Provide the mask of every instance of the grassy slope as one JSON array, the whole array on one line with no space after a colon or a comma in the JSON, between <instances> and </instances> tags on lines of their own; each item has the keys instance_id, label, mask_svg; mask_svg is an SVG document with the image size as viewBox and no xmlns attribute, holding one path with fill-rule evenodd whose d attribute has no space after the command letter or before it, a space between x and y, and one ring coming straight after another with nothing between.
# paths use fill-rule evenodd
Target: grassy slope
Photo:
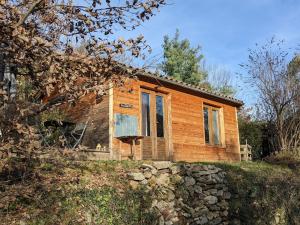
<instances>
[{"instance_id":1,"label":"grassy slope","mask_svg":"<svg viewBox=\"0 0 300 225\"><path fill-rule=\"evenodd\" d=\"M19 180L6 184L2 183L1 187L0 206L0 224L89 224L101 224L105 225L126 224L147 224L146 220L150 221L151 214L146 213L144 209L148 207L147 196L142 192L130 190L125 177L126 172L138 167L139 162L130 162L126 161L118 162L113 161L101 162L56 162L35 163L34 168L30 173L35 175L29 177L23 181Z\"/></svg>"},{"instance_id":2,"label":"grassy slope","mask_svg":"<svg viewBox=\"0 0 300 225\"><path fill-rule=\"evenodd\" d=\"M289 225L296 225L300 224L300 175L299 170L293 170L284 165L274 165L263 162L243 162L234 164L222 163L217 163L215 164L224 169L227 173L230 191L234 194L230 204L230 214L232 221L236 218L240 219L241 223L246 225L255 224L260 225L276 224Z\"/></svg>"},{"instance_id":3,"label":"grassy slope","mask_svg":"<svg viewBox=\"0 0 300 225\"><path fill-rule=\"evenodd\" d=\"M41 163L32 163L32 169L25 171L28 176L24 179L13 180L8 183L2 181L0 187L0 224L101 224L105 225L140 224L151 224L153 215L144 210L150 206L149 196L145 192L130 190L125 175L127 171L135 170L141 162L124 161L88 162L50 161ZM283 166L277 166L264 163L215 163L227 171L230 190L233 194L231 203L230 215L232 219L239 218L243 224L251 225L258 224L270 225L278 213L282 216L278 219L284 224L299 224L300 194L299 173ZM19 175L14 173L14 169L8 169L2 165L0 177L8 174L12 174L11 178L15 178ZM12 162L11 166L19 163Z\"/></svg>"}]
</instances>

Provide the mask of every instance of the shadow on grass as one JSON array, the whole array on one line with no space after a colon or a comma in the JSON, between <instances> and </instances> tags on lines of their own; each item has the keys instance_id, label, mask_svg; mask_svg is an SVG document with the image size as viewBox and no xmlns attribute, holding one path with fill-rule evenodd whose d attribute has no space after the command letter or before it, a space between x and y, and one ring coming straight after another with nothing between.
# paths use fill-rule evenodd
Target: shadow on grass
<instances>
[{"instance_id":1,"label":"shadow on grass","mask_svg":"<svg viewBox=\"0 0 300 225\"><path fill-rule=\"evenodd\" d=\"M1 187L0 212L0 224L22 224L20 223L40 225L45 224L72 224L135 225L140 224L151 225L156 217L154 213L147 210L151 205L150 194L142 190L131 190L122 172L135 166L136 163L127 162L122 163L118 162L74 162L61 160L57 161L53 160L34 161L27 163L17 160L11 160L0 172ZM121 177L116 180L115 177Z\"/></svg>"},{"instance_id":2,"label":"shadow on grass","mask_svg":"<svg viewBox=\"0 0 300 225\"><path fill-rule=\"evenodd\" d=\"M269 225L273 224L288 225L300 225L300 180L298 174L291 170L286 166L281 166L260 162L250 162L248 163L235 163L231 164L227 163L215 163L215 165L223 169L227 172L227 176L229 191L233 194L230 203L230 219L232 224L237 224L239 220L241 225Z\"/></svg>"}]
</instances>

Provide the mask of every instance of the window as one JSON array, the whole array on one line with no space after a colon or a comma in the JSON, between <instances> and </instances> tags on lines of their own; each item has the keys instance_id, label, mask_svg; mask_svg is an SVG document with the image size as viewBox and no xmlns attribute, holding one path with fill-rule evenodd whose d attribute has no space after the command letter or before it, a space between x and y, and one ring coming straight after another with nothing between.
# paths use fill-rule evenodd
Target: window
<instances>
[{"instance_id":1,"label":"window","mask_svg":"<svg viewBox=\"0 0 300 225\"><path fill-rule=\"evenodd\" d=\"M209 112L207 107L204 107L204 119L205 135L205 143L210 143L209 127Z\"/></svg>"},{"instance_id":2,"label":"window","mask_svg":"<svg viewBox=\"0 0 300 225\"><path fill-rule=\"evenodd\" d=\"M220 135L220 112L219 108L216 108L212 106L204 105L203 111L204 123L204 128L205 142L206 144L215 145L219 145L221 144Z\"/></svg>"},{"instance_id":3,"label":"window","mask_svg":"<svg viewBox=\"0 0 300 225\"><path fill-rule=\"evenodd\" d=\"M150 95L147 93L142 93L142 135L145 136L150 136Z\"/></svg>"},{"instance_id":4,"label":"window","mask_svg":"<svg viewBox=\"0 0 300 225\"><path fill-rule=\"evenodd\" d=\"M164 118L163 97L158 95L156 97L156 116L157 132L157 137L164 137Z\"/></svg>"}]
</instances>

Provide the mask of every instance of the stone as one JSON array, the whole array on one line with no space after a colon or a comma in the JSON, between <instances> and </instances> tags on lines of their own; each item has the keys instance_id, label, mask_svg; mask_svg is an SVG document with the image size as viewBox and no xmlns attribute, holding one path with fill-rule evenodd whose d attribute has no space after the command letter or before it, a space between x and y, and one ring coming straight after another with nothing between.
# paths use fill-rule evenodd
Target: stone
<instances>
[{"instance_id":1,"label":"stone","mask_svg":"<svg viewBox=\"0 0 300 225\"><path fill-rule=\"evenodd\" d=\"M149 179L148 180L148 185L150 188L154 188L156 185L156 178L157 177L153 176Z\"/></svg>"},{"instance_id":2,"label":"stone","mask_svg":"<svg viewBox=\"0 0 300 225\"><path fill-rule=\"evenodd\" d=\"M201 209L199 212L200 215L204 215L208 213L209 211L209 209L205 207L206 208Z\"/></svg>"},{"instance_id":3,"label":"stone","mask_svg":"<svg viewBox=\"0 0 300 225\"><path fill-rule=\"evenodd\" d=\"M208 223L208 220L206 216L202 216L201 218L200 216L199 223L197 224L203 225Z\"/></svg>"},{"instance_id":4,"label":"stone","mask_svg":"<svg viewBox=\"0 0 300 225\"><path fill-rule=\"evenodd\" d=\"M228 202L224 200L222 200L222 201L218 203L218 206L222 209L224 210L228 208Z\"/></svg>"},{"instance_id":5,"label":"stone","mask_svg":"<svg viewBox=\"0 0 300 225\"><path fill-rule=\"evenodd\" d=\"M171 177L172 183L177 184L183 184L184 182L183 178L177 174L176 174Z\"/></svg>"},{"instance_id":6,"label":"stone","mask_svg":"<svg viewBox=\"0 0 300 225\"><path fill-rule=\"evenodd\" d=\"M179 221L179 220L178 216L173 216L175 217L172 217L171 221L174 223L178 223Z\"/></svg>"},{"instance_id":7,"label":"stone","mask_svg":"<svg viewBox=\"0 0 300 225\"><path fill-rule=\"evenodd\" d=\"M170 168L172 164L170 161L155 161L154 163L153 161L153 166L158 170Z\"/></svg>"},{"instance_id":8,"label":"stone","mask_svg":"<svg viewBox=\"0 0 300 225\"><path fill-rule=\"evenodd\" d=\"M168 173L170 173L170 169L168 168L164 169L161 169L157 171L157 174Z\"/></svg>"},{"instance_id":9,"label":"stone","mask_svg":"<svg viewBox=\"0 0 300 225\"><path fill-rule=\"evenodd\" d=\"M220 211L221 209L219 206L215 205L209 205L209 210L212 211Z\"/></svg>"},{"instance_id":10,"label":"stone","mask_svg":"<svg viewBox=\"0 0 300 225\"><path fill-rule=\"evenodd\" d=\"M227 217L229 213L227 212L229 211L223 211L222 214L223 216Z\"/></svg>"},{"instance_id":11,"label":"stone","mask_svg":"<svg viewBox=\"0 0 300 225\"><path fill-rule=\"evenodd\" d=\"M151 165L147 164L143 164L139 167L143 169L149 169L151 170L156 169Z\"/></svg>"},{"instance_id":12,"label":"stone","mask_svg":"<svg viewBox=\"0 0 300 225\"><path fill-rule=\"evenodd\" d=\"M168 201L173 201L175 198L175 193L174 195L173 191L168 191L167 196Z\"/></svg>"},{"instance_id":13,"label":"stone","mask_svg":"<svg viewBox=\"0 0 300 225\"><path fill-rule=\"evenodd\" d=\"M196 172L201 171L203 170L203 166L201 165L194 165L191 169L192 172Z\"/></svg>"},{"instance_id":14,"label":"stone","mask_svg":"<svg viewBox=\"0 0 300 225\"><path fill-rule=\"evenodd\" d=\"M145 179L140 182L142 185L147 185L148 183L149 182Z\"/></svg>"},{"instance_id":15,"label":"stone","mask_svg":"<svg viewBox=\"0 0 300 225\"><path fill-rule=\"evenodd\" d=\"M194 185L196 182L194 178L192 177L188 177L188 176L184 178L185 184L185 186L188 186L186 187Z\"/></svg>"},{"instance_id":16,"label":"stone","mask_svg":"<svg viewBox=\"0 0 300 225\"><path fill-rule=\"evenodd\" d=\"M130 187L134 190L138 189L139 186L139 182L132 180L130 180L129 183Z\"/></svg>"},{"instance_id":17,"label":"stone","mask_svg":"<svg viewBox=\"0 0 300 225\"><path fill-rule=\"evenodd\" d=\"M150 171L145 171L147 172L143 172L145 173L143 174L146 179L148 179L152 177L152 172Z\"/></svg>"},{"instance_id":18,"label":"stone","mask_svg":"<svg viewBox=\"0 0 300 225\"><path fill-rule=\"evenodd\" d=\"M198 171L193 173L193 177L200 177L205 175L209 175L210 174L209 171Z\"/></svg>"},{"instance_id":19,"label":"stone","mask_svg":"<svg viewBox=\"0 0 300 225\"><path fill-rule=\"evenodd\" d=\"M200 193L202 193L202 187L198 185L195 185L194 187L194 191L199 194Z\"/></svg>"},{"instance_id":20,"label":"stone","mask_svg":"<svg viewBox=\"0 0 300 225\"><path fill-rule=\"evenodd\" d=\"M180 213L183 214L181 215L187 218L190 218L191 216L191 214L184 212Z\"/></svg>"},{"instance_id":21,"label":"stone","mask_svg":"<svg viewBox=\"0 0 300 225\"><path fill-rule=\"evenodd\" d=\"M217 195L218 190L216 189L210 189L209 191L211 195Z\"/></svg>"},{"instance_id":22,"label":"stone","mask_svg":"<svg viewBox=\"0 0 300 225\"><path fill-rule=\"evenodd\" d=\"M155 169L151 170L152 175L156 175L158 171L156 170L158 169L153 168Z\"/></svg>"},{"instance_id":23,"label":"stone","mask_svg":"<svg viewBox=\"0 0 300 225\"><path fill-rule=\"evenodd\" d=\"M210 170L212 170L216 168L214 165L207 165L207 168Z\"/></svg>"},{"instance_id":24,"label":"stone","mask_svg":"<svg viewBox=\"0 0 300 225\"><path fill-rule=\"evenodd\" d=\"M156 207L158 202L158 200L156 199L154 199L151 204L151 208Z\"/></svg>"},{"instance_id":25,"label":"stone","mask_svg":"<svg viewBox=\"0 0 300 225\"><path fill-rule=\"evenodd\" d=\"M93 223L92 222L92 214L90 212L86 212L85 214L86 222L89 224Z\"/></svg>"},{"instance_id":26,"label":"stone","mask_svg":"<svg viewBox=\"0 0 300 225\"><path fill-rule=\"evenodd\" d=\"M202 168L204 170L209 170L208 167L209 166L203 165Z\"/></svg>"},{"instance_id":27,"label":"stone","mask_svg":"<svg viewBox=\"0 0 300 225\"><path fill-rule=\"evenodd\" d=\"M160 225L164 225L165 223L163 216L161 216L160 215L158 224Z\"/></svg>"},{"instance_id":28,"label":"stone","mask_svg":"<svg viewBox=\"0 0 300 225\"><path fill-rule=\"evenodd\" d=\"M228 199L227 200L231 198L231 193L229 192L224 192L224 196L223 194L224 199Z\"/></svg>"},{"instance_id":29,"label":"stone","mask_svg":"<svg viewBox=\"0 0 300 225\"><path fill-rule=\"evenodd\" d=\"M223 190L218 190L217 192L217 196L221 196L219 197L223 196L224 192Z\"/></svg>"},{"instance_id":30,"label":"stone","mask_svg":"<svg viewBox=\"0 0 300 225\"><path fill-rule=\"evenodd\" d=\"M157 209L161 212L166 208L167 204L168 203L162 200L160 201L158 201L156 205L155 205Z\"/></svg>"},{"instance_id":31,"label":"stone","mask_svg":"<svg viewBox=\"0 0 300 225\"><path fill-rule=\"evenodd\" d=\"M218 217L214 219L209 223L212 225L217 225L221 223L222 221L223 220L219 217Z\"/></svg>"},{"instance_id":32,"label":"stone","mask_svg":"<svg viewBox=\"0 0 300 225\"><path fill-rule=\"evenodd\" d=\"M184 163L180 165L165 161L160 162L153 162L153 164L143 164L138 171L134 171L128 175L130 187L139 188L143 187L146 192L152 195L152 202L150 210L157 213L158 216L156 220L156 225L177 225L184 221L184 224L217 225L228 225L229 207L228 199L232 196L228 190L225 176L222 170L212 165L205 165ZM274 216L274 223L276 219Z\"/></svg>"},{"instance_id":33,"label":"stone","mask_svg":"<svg viewBox=\"0 0 300 225\"><path fill-rule=\"evenodd\" d=\"M157 179L156 177L156 184L160 186L168 186L170 182L170 179L168 174L165 173L163 174L158 175Z\"/></svg>"},{"instance_id":34,"label":"stone","mask_svg":"<svg viewBox=\"0 0 300 225\"><path fill-rule=\"evenodd\" d=\"M181 167L178 165L174 165L170 167L170 168L172 174L177 174L181 171Z\"/></svg>"},{"instance_id":35,"label":"stone","mask_svg":"<svg viewBox=\"0 0 300 225\"><path fill-rule=\"evenodd\" d=\"M217 203L218 202L218 198L214 196L207 196L204 198L204 202L205 200L208 204L212 205Z\"/></svg>"},{"instance_id":36,"label":"stone","mask_svg":"<svg viewBox=\"0 0 300 225\"><path fill-rule=\"evenodd\" d=\"M191 197L194 196L195 190L194 192L194 187L193 186L189 186L185 188L188 190L188 191Z\"/></svg>"},{"instance_id":37,"label":"stone","mask_svg":"<svg viewBox=\"0 0 300 225\"><path fill-rule=\"evenodd\" d=\"M129 178L129 179L137 181L141 181L145 179L145 177L142 173L138 172L134 173L135 172L131 173L128 174Z\"/></svg>"}]
</instances>

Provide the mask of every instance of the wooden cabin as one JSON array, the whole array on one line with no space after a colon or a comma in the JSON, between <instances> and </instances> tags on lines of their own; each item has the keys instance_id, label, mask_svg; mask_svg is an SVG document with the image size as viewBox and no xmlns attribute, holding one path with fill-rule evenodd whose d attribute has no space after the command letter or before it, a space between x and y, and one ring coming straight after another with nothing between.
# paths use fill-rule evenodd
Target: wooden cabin
<instances>
[{"instance_id":1,"label":"wooden cabin","mask_svg":"<svg viewBox=\"0 0 300 225\"><path fill-rule=\"evenodd\" d=\"M110 89L108 94L86 114L85 118L89 117L89 124L83 139L82 144L91 149L99 148L106 149L111 159L126 159L130 158L138 160L165 160L194 162L199 161L241 161L237 113L238 109L243 103L236 99L223 95L211 92L201 88L178 81L172 78L144 72L138 75L136 79L129 79L124 86Z\"/></svg>"}]
</instances>

